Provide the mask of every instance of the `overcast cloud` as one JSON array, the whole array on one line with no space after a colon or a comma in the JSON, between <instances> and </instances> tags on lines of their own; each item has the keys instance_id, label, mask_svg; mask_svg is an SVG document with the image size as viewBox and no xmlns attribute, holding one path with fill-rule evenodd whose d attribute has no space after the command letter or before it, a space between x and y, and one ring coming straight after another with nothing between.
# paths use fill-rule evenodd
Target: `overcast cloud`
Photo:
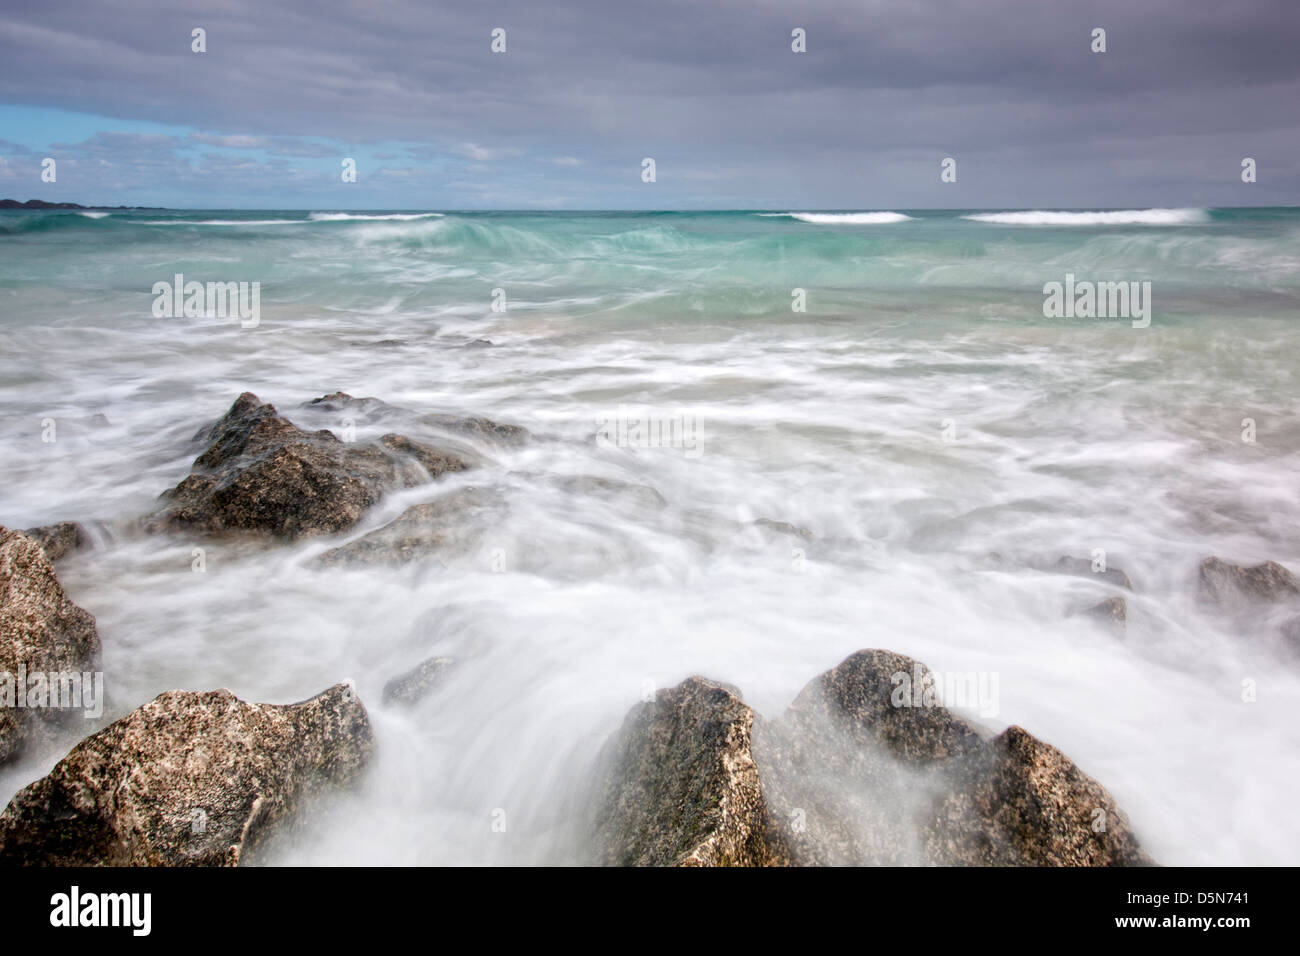
<instances>
[{"instance_id":1,"label":"overcast cloud","mask_svg":"<svg viewBox=\"0 0 1300 956\"><path fill-rule=\"evenodd\" d=\"M1298 204L1300 195L1300 4L1293 0L1111 0L1069 3L1034 0L731 2L700 0L637 3L602 0L475 2L220 0L211 3L6 0L0 30L0 195L104 203L301 208L866 208ZM1258 183L1242 184L1239 163L1247 155L1258 160ZM948 155L958 162L957 183L940 183L939 162ZM40 158L58 160L58 183L40 182ZM357 159L358 182L340 182L341 158ZM642 157L656 159L657 183L641 183ZM1106 29L1107 52L1090 52L1092 28ZM807 29L807 53L791 52L793 28ZM491 30L506 29L507 52L491 53ZM194 27L206 29L207 53L190 51Z\"/></svg>"}]
</instances>

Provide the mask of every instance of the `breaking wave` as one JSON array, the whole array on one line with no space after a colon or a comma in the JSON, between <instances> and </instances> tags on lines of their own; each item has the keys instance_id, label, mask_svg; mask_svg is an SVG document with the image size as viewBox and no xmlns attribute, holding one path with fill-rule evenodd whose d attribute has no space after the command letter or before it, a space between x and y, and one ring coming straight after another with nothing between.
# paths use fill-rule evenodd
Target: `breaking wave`
<instances>
[{"instance_id":1,"label":"breaking wave","mask_svg":"<svg viewBox=\"0 0 1300 956\"><path fill-rule=\"evenodd\" d=\"M1154 208L1143 210L1089 211L1052 211L1038 210L969 214L961 217L971 221L1012 225L1082 226L1101 225L1143 225L1160 226L1204 224L1210 221L1208 211L1201 208L1160 209Z\"/></svg>"}]
</instances>

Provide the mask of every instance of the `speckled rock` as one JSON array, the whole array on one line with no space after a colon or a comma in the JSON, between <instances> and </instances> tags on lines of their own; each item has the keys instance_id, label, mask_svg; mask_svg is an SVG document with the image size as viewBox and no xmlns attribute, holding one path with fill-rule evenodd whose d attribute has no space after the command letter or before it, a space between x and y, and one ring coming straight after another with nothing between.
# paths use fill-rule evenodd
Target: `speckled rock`
<instances>
[{"instance_id":1,"label":"speckled rock","mask_svg":"<svg viewBox=\"0 0 1300 956\"><path fill-rule=\"evenodd\" d=\"M925 695L932 676L924 665L904 655L885 650L871 649L858 652L809 683L792 702L783 719L792 729L809 731L833 723L860 743L877 742L896 755L916 763L962 755L979 747L980 735L968 724Z\"/></svg>"},{"instance_id":2,"label":"speckled rock","mask_svg":"<svg viewBox=\"0 0 1300 956\"><path fill-rule=\"evenodd\" d=\"M1138 865L1150 863L1109 794L1058 751L1014 726L992 741L928 693L935 679L921 663L888 651L865 649L807 685L780 721L759 725L754 749L772 812L792 860L799 865Z\"/></svg>"},{"instance_id":3,"label":"speckled rock","mask_svg":"<svg viewBox=\"0 0 1300 956\"><path fill-rule=\"evenodd\" d=\"M326 788L346 784L356 778L372 753L372 733L366 712L349 684L340 684L307 701L287 706L245 703L226 690L200 693L171 690L80 743L46 776L18 792L0 817L0 865L240 865L272 833L288 825L295 811Z\"/></svg>"},{"instance_id":4,"label":"speckled rock","mask_svg":"<svg viewBox=\"0 0 1300 956\"><path fill-rule=\"evenodd\" d=\"M779 864L784 858L774 829L769 825L767 809L750 745L754 714L734 688L694 676L673 688L657 691L654 701L638 704L602 752L599 762L601 776L593 837L602 863L609 865L674 866L750 866Z\"/></svg>"},{"instance_id":5,"label":"speckled rock","mask_svg":"<svg viewBox=\"0 0 1300 956\"><path fill-rule=\"evenodd\" d=\"M163 495L169 502L146 523L151 530L188 529L209 533L244 531L291 538L340 532L352 528L389 488L416 486L442 474L469 468L474 463L456 452L429 446L395 434L383 435L377 442L362 444L345 443L328 430L304 431L250 393L242 394L222 419L195 437L210 444L195 460L193 473Z\"/></svg>"},{"instance_id":6,"label":"speckled rock","mask_svg":"<svg viewBox=\"0 0 1300 956\"><path fill-rule=\"evenodd\" d=\"M87 540L84 528L77 522L62 522L57 524L26 529L22 533L40 544L48 560L54 563L67 554L84 546Z\"/></svg>"},{"instance_id":7,"label":"speckled rock","mask_svg":"<svg viewBox=\"0 0 1300 956\"><path fill-rule=\"evenodd\" d=\"M934 799L946 786L944 767L983 746L977 730L935 702L931 673L917 661L886 650L863 650L807 684L778 721L760 722L755 734L755 752L774 819L779 822L792 859L800 865L923 865L931 862L924 846L925 829Z\"/></svg>"},{"instance_id":8,"label":"speckled rock","mask_svg":"<svg viewBox=\"0 0 1300 956\"><path fill-rule=\"evenodd\" d=\"M94 673L100 669L100 643L93 616L70 601L57 579L46 554L36 540L22 533L0 527L0 681L12 681L14 700L0 704L0 764L15 757L30 736L78 715L57 707L16 708L17 693L28 690L18 686L20 668L29 675L39 672Z\"/></svg>"},{"instance_id":9,"label":"speckled rock","mask_svg":"<svg viewBox=\"0 0 1300 956\"><path fill-rule=\"evenodd\" d=\"M952 790L938 802L927 830L927 848L933 861L942 865L987 866L1152 866L1111 795L1056 748L1041 741L1018 726L1010 726L982 750L954 768Z\"/></svg>"},{"instance_id":10,"label":"speckled rock","mask_svg":"<svg viewBox=\"0 0 1300 956\"><path fill-rule=\"evenodd\" d=\"M1198 599L1203 603L1217 606L1229 610L1240 610L1254 604L1276 603L1300 598L1300 580L1285 567L1272 561L1249 567L1239 566L1213 557L1204 560L1199 567L1198 580Z\"/></svg>"}]
</instances>

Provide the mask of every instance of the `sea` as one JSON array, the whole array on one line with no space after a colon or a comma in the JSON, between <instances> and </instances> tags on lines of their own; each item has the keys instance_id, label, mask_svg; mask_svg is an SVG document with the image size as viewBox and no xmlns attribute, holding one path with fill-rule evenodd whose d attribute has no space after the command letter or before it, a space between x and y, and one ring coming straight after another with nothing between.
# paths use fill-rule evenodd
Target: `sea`
<instances>
[{"instance_id":1,"label":"sea","mask_svg":"<svg viewBox=\"0 0 1300 956\"><path fill-rule=\"evenodd\" d=\"M0 212L0 519L10 529L78 520L92 543L57 564L67 593L98 620L110 720L168 690L228 688L245 700L288 704L352 679L376 729L376 758L363 784L318 808L268 862L322 864L569 864L586 860L585 820L598 752L638 702L695 674L736 685L762 718L776 719L805 684L860 648L896 650L945 675L976 675L993 698L946 701L991 734L1015 723L1061 750L1112 793L1151 856L1171 866L1300 863L1300 658L1278 639L1276 607L1228 620L1197 601L1197 567L1204 558L1300 565L1300 208L615 212L172 210ZM424 413L474 415L527 428L533 439L517 447L482 447L483 466L390 495L350 534L280 543L143 532L141 524L202 450L191 439L248 390L295 422L369 441L385 430L381 422L332 420L301 406L336 390ZM410 505L468 485L499 490L509 511L478 539L446 554L396 567L323 568L314 561L325 550L382 525ZM442 685L412 707L383 704L383 685L433 655L456 659ZM256 310L177 309L174 286L198 282L255 286ZM82 734L0 768L0 802L45 773ZM1117 595L1126 600L1125 628L1079 612ZM1121 568L1133 587L1117 587L1101 568ZM1088 564L1081 574L1060 573L1062 556ZM1077 306L1052 310L1054 284Z\"/></svg>"}]
</instances>

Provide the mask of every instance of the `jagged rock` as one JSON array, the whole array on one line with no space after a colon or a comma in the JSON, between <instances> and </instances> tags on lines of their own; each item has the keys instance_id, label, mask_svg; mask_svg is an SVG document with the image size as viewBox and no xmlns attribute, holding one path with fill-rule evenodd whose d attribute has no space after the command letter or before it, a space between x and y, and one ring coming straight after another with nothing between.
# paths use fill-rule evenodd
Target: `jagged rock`
<instances>
[{"instance_id":1,"label":"jagged rock","mask_svg":"<svg viewBox=\"0 0 1300 956\"><path fill-rule=\"evenodd\" d=\"M389 680L383 688L382 697L384 705L411 705L428 695L433 690L444 680L449 670L455 663L454 657L431 657L422 662L414 668Z\"/></svg>"},{"instance_id":2,"label":"jagged rock","mask_svg":"<svg viewBox=\"0 0 1300 956\"><path fill-rule=\"evenodd\" d=\"M164 495L170 502L147 523L151 529L191 529L203 532L246 531L291 538L344 531L355 525L389 488L416 486L444 473L467 469L474 463L455 453L425 445L400 435L383 435L377 443L353 444L343 442L327 429L308 433L279 415L273 406L246 392L240 396L221 420L198 433L195 439L209 441L209 447L195 460L193 473Z\"/></svg>"},{"instance_id":3,"label":"jagged rock","mask_svg":"<svg viewBox=\"0 0 1300 956\"><path fill-rule=\"evenodd\" d=\"M29 678L36 674L93 674L100 669L100 643L93 616L71 602L56 577L46 553L35 539L0 526L0 764L16 756L29 736L72 717L72 708L44 706L17 708L18 695L29 693Z\"/></svg>"},{"instance_id":4,"label":"jagged rock","mask_svg":"<svg viewBox=\"0 0 1300 956\"><path fill-rule=\"evenodd\" d=\"M1103 623L1117 633L1122 634L1126 632L1126 623L1127 607L1125 598L1117 596L1112 596L1095 605L1089 607L1077 612L1081 616L1088 617Z\"/></svg>"},{"instance_id":5,"label":"jagged rock","mask_svg":"<svg viewBox=\"0 0 1300 956\"><path fill-rule=\"evenodd\" d=\"M988 744L985 751L968 757L965 765L954 768L957 784L935 809L928 831L927 850L939 865L994 866L1145 866L1154 864L1140 846L1111 795L1058 750L1017 726L1010 727Z\"/></svg>"},{"instance_id":6,"label":"jagged rock","mask_svg":"<svg viewBox=\"0 0 1300 956\"><path fill-rule=\"evenodd\" d=\"M303 406L311 410L343 414L358 417L368 422L388 422L399 423L406 427L421 426L458 437L479 440L489 444L516 445L528 439L531 433L520 426L504 424L476 416L458 416L439 413L419 414L372 397L357 398L343 392L335 392L310 401Z\"/></svg>"},{"instance_id":7,"label":"jagged rock","mask_svg":"<svg viewBox=\"0 0 1300 956\"><path fill-rule=\"evenodd\" d=\"M917 661L888 651L870 650L858 652L805 687L780 721L760 726L754 749L774 820L781 822L783 843L796 864L1091 865L1140 865L1150 863L1109 794L1058 751L1014 727L989 742L976 728L941 705L929 690L935 678Z\"/></svg>"},{"instance_id":8,"label":"jagged rock","mask_svg":"<svg viewBox=\"0 0 1300 956\"><path fill-rule=\"evenodd\" d=\"M1113 566L1108 566L1102 571L1094 571L1092 561L1088 559L1063 556L1050 568L1058 573L1094 578L1124 589L1132 590L1132 584L1127 574L1122 570Z\"/></svg>"},{"instance_id":9,"label":"jagged rock","mask_svg":"<svg viewBox=\"0 0 1300 956\"><path fill-rule=\"evenodd\" d=\"M1272 561L1249 567L1232 564L1212 556L1201 563L1198 575L1198 598L1202 603L1214 605L1230 610L1241 610L1252 604L1275 603L1300 598L1300 580L1283 566Z\"/></svg>"},{"instance_id":10,"label":"jagged rock","mask_svg":"<svg viewBox=\"0 0 1300 956\"><path fill-rule=\"evenodd\" d=\"M670 689L658 691L653 702L643 702L633 709L616 735L605 746L598 762L602 776L595 815L595 841L602 862L608 865L691 866L747 866L779 864L785 858L771 826L750 743L754 714L733 688L695 676Z\"/></svg>"},{"instance_id":11,"label":"jagged rock","mask_svg":"<svg viewBox=\"0 0 1300 956\"><path fill-rule=\"evenodd\" d=\"M83 527L77 522L62 522L57 524L26 529L22 533L40 544L48 560L52 562L57 561L68 553L84 546L86 542L86 535Z\"/></svg>"},{"instance_id":12,"label":"jagged rock","mask_svg":"<svg viewBox=\"0 0 1300 956\"><path fill-rule=\"evenodd\" d=\"M924 666L904 656L883 649L859 652L806 685L779 720L758 725L754 750L774 818L780 822L791 857L798 865L921 865L930 862L923 846L927 815L937 792L943 790L942 765L979 749L983 742L974 728L936 704L932 675Z\"/></svg>"},{"instance_id":13,"label":"jagged rock","mask_svg":"<svg viewBox=\"0 0 1300 956\"><path fill-rule=\"evenodd\" d=\"M245 703L226 690L201 693L170 690L77 745L47 776L20 790L0 817L0 865L200 865L239 865L301 806L327 787L346 784L358 776L372 750L372 734L367 713L349 684L340 684L304 702L287 706Z\"/></svg>"},{"instance_id":14,"label":"jagged rock","mask_svg":"<svg viewBox=\"0 0 1300 956\"><path fill-rule=\"evenodd\" d=\"M505 501L499 494L488 489L466 487L441 496L431 501L411 506L389 523L355 540L331 549L320 556L317 562L327 566L373 564L394 565L436 556L459 554L471 547L508 510Z\"/></svg>"},{"instance_id":15,"label":"jagged rock","mask_svg":"<svg viewBox=\"0 0 1300 956\"><path fill-rule=\"evenodd\" d=\"M837 725L859 743L880 743L893 754L911 761L928 761L962 755L979 748L980 736L973 728L925 695L933 677L925 666L903 655L884 650L861 650L836 667L810 682L793 701L783 718L787 725L802 732L814 733L829 723Z\"/></svg>"}]
</instances>

